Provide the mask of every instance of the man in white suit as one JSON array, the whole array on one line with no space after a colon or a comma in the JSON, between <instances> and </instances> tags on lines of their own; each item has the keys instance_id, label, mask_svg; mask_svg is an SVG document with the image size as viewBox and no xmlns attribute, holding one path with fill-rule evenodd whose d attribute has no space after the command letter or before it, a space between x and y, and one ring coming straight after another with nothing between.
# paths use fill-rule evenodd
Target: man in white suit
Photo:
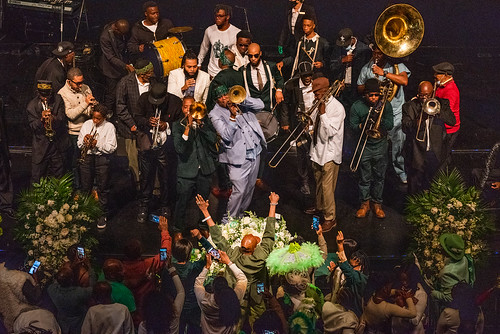
<instances>
[{"instance_id":1,"label":"man in white suit","mask_svg":"<svg viewBox=\"0 0 500 334\"><path fill-rule=\"evenodd\" d=\"M198 59L196 54L191 50L187 50L182 60L181 67L170 72L168 78L168 92L179 97L181 99L188 96L194 97L195 101L197 101L205 103L207 98L210 81L210 76L205 72L198 68Z\"/></svg>"},{"instance_id":2,"label":"man in white suit","mask_svg":"<svg viewBox=\"0 0 500 334\"><path fill-rule=\"evenodd\" d=\"M218 160L222 163L227 164L229 177L233 185L226 212L232 217L240 217L249 207L252 197L259 168L260 154L266 145L266 141L260 125L255 115L256 112L260 111L265 107L261 99L249 97L239 105L229 102L228 89L222 85L216 88L217 104L209 113L210 119L221 138L221 143ZM221 222L228 223L227 213Z\"/></svg>"}]
</instances>

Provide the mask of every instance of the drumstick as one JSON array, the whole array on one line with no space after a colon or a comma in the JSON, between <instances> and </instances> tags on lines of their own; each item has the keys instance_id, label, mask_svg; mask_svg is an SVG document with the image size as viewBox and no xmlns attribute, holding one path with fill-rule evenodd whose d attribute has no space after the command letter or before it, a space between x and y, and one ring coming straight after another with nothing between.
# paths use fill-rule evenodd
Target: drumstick
<instances>
[{"instance_id":1,"label":"drumstick","mask_svg":"<svg viewBox=\"0 0 500 334\"><path fill-rule=\"evenodd\" d=\"M302 49L312 62L314 63L314 61L310 55L309 54L304 47L301 47Z\"/></svg>"}]
</instances>

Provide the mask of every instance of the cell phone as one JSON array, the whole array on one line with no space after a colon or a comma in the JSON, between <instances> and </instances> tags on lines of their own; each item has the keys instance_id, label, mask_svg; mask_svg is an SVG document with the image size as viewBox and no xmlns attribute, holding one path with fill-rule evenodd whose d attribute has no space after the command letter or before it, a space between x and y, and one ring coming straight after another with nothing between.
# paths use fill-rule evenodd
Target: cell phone
<instances>
[{"instance_id":1,"label":"cell phone","mask_svg":"<svg viewBox=\"0 0 500 334\"><path fill-rule=\"evenodd\" d=\"M159 223L160 217L158 215L150 214L149 216L149 220L152 222L157 223Z\"/></svg>"},{"instance_id":2,"label":"cell phone","mask_svg":"<svg viewBox=\"0 0 500 334\"><path fill-rule=\"evenodd\" d=\"M160 261L166 261L167 259L167 249L165 248L160 248Z\"/></svg>"},{"instance_id":3,"label":"cell phone","mask_svg":"<svg viewBox=\"0 0 500 334\"><path fill-rule=\"evenodd\" d=\"M212 247L208 251L209 255L210 253L214 259L219 260L220 260L220 255L219 250L216 249Z\"/></svg>"},{"instance_id":4,"label":"cell phone","mask_svg":"<svg viewBox=\"0 0 500 334\"><path fill-rule=\"evenodd\" d=\"M275 213L275 218L276 220L280 220L281 218L281 214L277 213Z\"/></svg>"},{"instance_id":5,"label":"cell phone","mask_svg":"<svg viewBox=\"0 0 500 334\"><path fill-rule=\"evenodd\" d=\"M276 334L277 332L276 331L264 330L263 334Z\"/></svg>"},{"instance_id":6,"label":"cell phone","mask_svg":"<svg viewBox=\"0 0 500 334\"><path fill-rule=\"evenodd\" d=\"M84 248L82 247L77 247L77 255L79 259L83 259L85 256Z\"/></svg>"},{"instance_id":7,"label":"cell phone","mask_svg":"<svg viewBox=\"0 0 500 334\"><path fill-rule=\"evenodd\" d=\"M257 289L257 293L260 294L262 294L264 291L264 283L260 282L256 284Z\"/></svg>"},{"instance_id":8,"label":"cell phone","mask_svg":"<svg viewBox=\"0 0 500 334\"><path fill-rule=\"evenodd\" d=\"M29 274L33 275L38 269L41 263L37 260L36 260L32 266L29 271Z\"/></svg>"},{"instance_id":9,"label":"cell phone","mask_svg":"<svg viewBox=\"0 0 500 334\"><path fill-rule=\"evenodd\" d=\"M313 217L313 221L312 225L314 230L318 231L319 229L319 225L320 219L319 221L319 216L315 215Z\"/></svg>"}]
</instances>

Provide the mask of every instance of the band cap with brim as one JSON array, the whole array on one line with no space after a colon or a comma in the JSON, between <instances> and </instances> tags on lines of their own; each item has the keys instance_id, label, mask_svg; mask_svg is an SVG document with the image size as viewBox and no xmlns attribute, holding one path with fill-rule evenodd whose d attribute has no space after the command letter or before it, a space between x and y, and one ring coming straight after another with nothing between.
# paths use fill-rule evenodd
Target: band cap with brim
<instances>
[{"instance_id":1,"label":"band cap with brim","mask_svg":"<svg viewBox=\"0 0 500 334\"><path fill-rule=\"evenodd\" d=\"M41 96L46 97L50 96L50 95L52 91L52 81L44 80L38 80L37 83L37 90Z\"/></svg>"},{"instance_id":2,"label":"band cap with brim","mask_svg":"<svg viewBox=\"0 0 500 334\"><path fill-rule=\"evenodd\" d=\"M440 74L453 75L454 71L454 67L451 63L447 62L442 62L432 67L435 73Z\"/></svg>"},{"instance_id":3,"label":"band cap with brim","mask_svg":"<svg viewBox=\"0 0 500 334\"><path fill-rule=\"evenodd\" d=\"M370 78L365 82L364 89L364 94L369 93L380 93L380 81L374 78Z\"/></svg>"},{"instance_id":4,"label":"band cap with brim","mask_svg":"<svg viewBox=\"0 0 500 334\"><path fill-rule=\"evenodd\" d=\"M165 84L157 82L153 84L149 93L148 100L151 104L155 105L159 105L163 103L165 100L167 93L167 88Z\"/></svg>"},{"instance_id":5,"label":"band cap with brim","mask_svg":"<svg viewBox=\"0 0 500 334\"><path fill-rule=\"evenodd\" d=\"M215 92L216 99L217 99L223 96L228 94L229 92L228 88L224 85L218 85L220 86L216 87Z\"/></svg>"},{"instance_id":6,"label":"band cap with brim","mask_svg":"<svg viewBox=\"0 0 500 334\"><path fill-rule=\"evenodd\" d=\"M462 259L464 255L464 251L465 245L462 237L456 234L450 233L445 233L440 236L439 240L442 246L445 251L453 260L458 261Z\"/></svg>"},{"instance_id":7,"label":"band cap with brim","mask_svg":"<svg viewBox=\"0 0 500 334\"><path fill-rule=\"evenodd\" d=\"M337 46L346 47L350 44L351 44L352 40L353 33L351 29L349 28L344 28L339 31L336 43Z\"/></svg>"},{"instance_id":8,"label":"band cap with brim","mask_svg":"<svg viewBox=\"0 0 500 334\"><path fill-rule=\"evenodd\" d=\"M298 64L298 70L299 76L308 76L313 74L313 67L311 63L309 62L305 61Z\"/></svg>"},{"instance_id":9,"label":"band cap with brim","mask_svg":"<svg viewBox=\"0 0 500 334\"><path fill-rule=\"evenodd\" d=\"M63 41L58 43L57 48L52 51L53 54L58 57L63 57L73 52L74 50L74 46L71 42L65 41Z\"/></svg>"},{"instance_id":10,"label":"band cap with brim","mask_svg":"<svg viewBox=\"0 0 500 334\"><path fill-rule=\"evenodd\" d=\"M314 79L312 83L312 91L315 92L321 89L330 87L329 86L329 80L325 77L321 77Z\"/></svg>"}]
</instances>

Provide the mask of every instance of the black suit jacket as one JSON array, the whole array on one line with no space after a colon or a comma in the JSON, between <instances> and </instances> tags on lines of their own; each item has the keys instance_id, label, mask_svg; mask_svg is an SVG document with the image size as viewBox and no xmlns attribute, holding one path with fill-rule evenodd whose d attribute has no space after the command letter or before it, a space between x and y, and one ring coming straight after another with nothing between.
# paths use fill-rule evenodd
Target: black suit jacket
<instances>
[{"instance_id":1,"label":"black suit jacket","mask_svg":"<svg viewBox=\"0 0 500 334\"><path fill-rule=\"evenodd\" d=\"M140 54L139 49L139 45L143 44L152 43L166 38L171 34L167 31L174 26L171 20L163 18L159 22L155 33L154 33L143 25L142 20L135 23L131 30L131 36L128 42L128 49L130 54L136 57Z\"/></svg>"},{"instance_id":2,"label":"black suit jacket","mask_svg":"<svg viewBox=\"0 0 500 334\"><path fill-rule=\"evenodd\" d=\"M353 60L351 64L352 68L352 79L351 83L354 87L354 89L357 89L357 78L358 78L362 68L370 59L372 55L371 49L365 44L358 39L355 49L353 53ZM330 69L332 76L333 81L338 79L340 80L344 79L345 75L346 66L342 62L342 57L346 56L347 54L345 47L341 47L335 44L331 47L330 62Z\"/></svg>"},{"instance_id":3,"label":"black suit jacket","mask_svg":"<svg viewBox=\"0 0 500 334\"><path fill-rule=\"evenodd\" d=\"M259 98L263 101L265 105L264 110L271 111L272 107L271 106L272 102L275 102L275 92L273 91L271 95L273 100L271 102L270 96L271 82L274 78L275 84L275 89L284 89L284 80L276 66L276 63L270 61L260 60L263 62L267 79L266 83L261 91L258 90L252 81L251 70L251 65L249 64L244 67L239 68L243 73L244 78L246 77L249 92L246 93L255 98ZM269 66L270 74L268 73L267 69L266 64Z\"/></svg>"},{"instance_id":4,"label":"black suit jacket","mask_svg":"<svg viewBox=\"0 0 500 334\"><path fill-rule=\"evenodd\" d=\"M116 92L116 114L117 118L115 125L118 132L122 137L130 139L134 137L129 129L136 124L132 116L139 113L138 101L140 96L139 93L139 89L135 73L130 73L122 78L117 85Z\"/></svg>"},{"instance_id":5,"label":"black suit jacket","mask_svg":"<svg viewBox=\"0 0 500 334\"><path fill-rule=\"evenodd\" d=\"M68 121L65 114L64 102L59 94L56 94L50 98L48 104L53 116L52 127L55 132L55 136L52 142L45 136L45 127L41 120L43 107L42 106L40 98L37 96L30 101L27 106L28 123L33 133L32 148L32 162L36 164L41 162L47 151L51 145L55 145L56 149L62 153L69 148L70 144L67 125Z\"/></svg>"},{"instance_id":6,"label":"black suit jacket","mask_svg":"<svg viewBox=\"0 0 500 334\"><path fill-rule=\"evenodd\" d=\"M155 116L156 106L151 104L148 100L150 92L146 92L140 96L138 103L138 110L132 115L138 127L137 140L137 148L141 151L149 150L152 143L152 136L150 132L152 128L149 122L149 118ZM172 124L183 117L182 106L182 99L168 92L164 102L157 107L161 110L160 120L170 123L169 124L171 130L174 125Z\"/></svg>"},{"instance_id":7,"label":"black suit jacket","mask_svg":"<svg viewBox=\"0 0 500 334\"><path fill-rule=\"evenodd\" d=\"M62 65L57 57L51 57L43 62L41 66L38 69L35 75L35 93L36 91L36 84L38 80L48 80L52 82L52 91L57 92L65 85L67 77L66 75L67 71L66 67Z\"/></svg>"},{"instance_id":8,"label":"black suit jacket","mask_svg":"<svg viewBox=\"0 0 500 334\"><path fill-rule=\"evenodd\" d=\"M283 47L287 53L287 55L291 55L293 53L293 49L298 41L304 34L302 27L302 20L305 15L316 17L315 11L313 7L307 4L303 4L300 12L304 12L304 14L299 14L295 24L294 33L292 36L291 22L292 8L288 8L286 12L286 21L282 28L279 39L278 45Z\"/></svg>"},{"instance_id":9,"label":"black suit jacket","mask_svg":"<svg viewBox=\"0 0 500 334\"><path fill-rule=\"evenodd\" d=\"M299 86L299 82L300 78L298 77L292 79L287 82L284 88L284 100L282 104L280 123L281 126L288 126L295 127L298 123L296 115L297 115L298 110L305 110L302 91Z\"/></svg>"},{"instance_id":10,"label":"black suit jacket","mask_svg":"<svg viewBox=\"0 0 500 334\"><path fill-rule=\"evenodd\" d=\"M126 42L123 37L119 38L116 37L111 27L111 23L105 26L100 37L100 45L102 53L99 64L104 76L116 79L120 78L127 74L125 58Z\"/></svg>"},{"instance_id":11,"label":"black suit jacket","mask_svg":"<svg viewBox=\"0 0 500 334\"><path fill-rule=\"evenodd\" d=\"M427 141L421 142L416 140L416 136L422 105L418 99L414 99L403 104L402 111L402 130L406 135L406 139L404 147L405 164L410 168L423 171L425 162ZM429 132L430 138L430 148L435 154L437 159L441 164L446 156L446 152L444 150L443 141L446 131L444 124L452 126L456 123L455 117L450 108L449 100L437 98L441 105L440 113L433 117ZM424 138L425 124L426 115L424 114L422 118L422 123L417 137Z\"/></svg>"}]
</instances>

